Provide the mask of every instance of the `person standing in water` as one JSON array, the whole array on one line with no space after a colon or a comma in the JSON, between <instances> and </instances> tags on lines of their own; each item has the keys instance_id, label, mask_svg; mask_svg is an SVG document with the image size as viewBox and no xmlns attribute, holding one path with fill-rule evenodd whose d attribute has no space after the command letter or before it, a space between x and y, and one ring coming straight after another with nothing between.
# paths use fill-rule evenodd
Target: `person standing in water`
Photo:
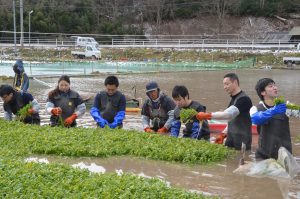
<instances>
[{"instance_id":1,"label":"person standing in water","mask_svg":"<svg viewBox=\"0 0 300 199\"><path fill-rule=\"evenodd\" d=\"M15 73L13 85L13 89L14 88L18 91L24 92L28 92L27 91L29 87L29 79L24 69L23 62L21 59L18 59L13 66L13 69Z\"/></svg>"}]
</instances>

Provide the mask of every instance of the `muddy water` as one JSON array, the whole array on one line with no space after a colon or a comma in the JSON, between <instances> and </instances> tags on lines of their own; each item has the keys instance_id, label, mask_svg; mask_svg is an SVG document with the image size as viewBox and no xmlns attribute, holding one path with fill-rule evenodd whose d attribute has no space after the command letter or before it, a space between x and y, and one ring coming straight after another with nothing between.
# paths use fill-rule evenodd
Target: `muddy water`
<instances>
[{"instance_id":1,"label":"muddy water","mask_svg":"<svg viewBox=\"0 0 300 199\"><path fill-rule=\"evenodd\" d=\"M96 173L114 172L118 173L129 172L142 177L150 178L155 177L162 180L171 186L185 189L190 191L194 191L208 195L220 196L222 198L253 198L257 199L262 198L298 198L300 193L299 182L300 184L300 176L298 176L292 180L281 179L261 178L250 177L234 174L233 172L237 167L237 159L222 162L214 166L191 166L160 161L147 160L131 157L115 157L107 159L93 158L75 158L51 156L35 156L27 159L27 161L31 161L69 164L75 167L84 168Z\"/></svg>"},{"instance_id":2,"label":"muddy water","mask_svg":"<svg viewBox=\"0 0 300 199\"><path fill-rule=\"evenodd\" d=\"M221 163L216 166L188 166L156 161L143 160L132 158L113 158L104 160L87 158L77 159L69 159L63 160L52 157L54 161L66 161L72 164L83 162L88 165L95 164L104 167L107 172L111 171L120 170L127 171L146 176L157 177L164 179L173 186L182 187L186 189L218 195L225 198L300 198L300 178L298 175L294 180L287 182L283 182L267 178L256 178L237 175L231 172L237 168L238 158ZM228 71L210 71L175 73L163 73L141 74L118 75L120 82L120 90L126 94L134 96L134 91L133 87L136 87L136 96L145 99L145 86L148 81L155 80L159 83L161 90L170 95L174 85L186 85L189 90L191 99L196 100L203 104L207 107L207 111L213 111L224 110L227 106L230 99L223 89L222 82L224 75L229 72L235 72L239 75L241 88L250 96L254 104L258 103L258 98L255 92L254 87L258 79L264 77L269 77L275 80L279 88L280 95L284 96L290 101L300 105L300 70L232 70ZM94 94L104 88L103 83L106 76L82 78L71 78L71 85L74 90L80 90L85 92ZM300 145L295 142L295 137L300 135L300 123L299 119L291 118L290 123L292 138L294 156L300 158ZM47 87L35 81L31 81L31 91L39 100L43 104L46 98ZM140 115L136 114L126 115L124 129L137 129L141 130ZM79 121L79 125L90 127L95 127L93 122L89 114L87 114ZM41 80L52 86L56 84L57 78L46 78ZM48 117L42 113L44 123L46 123ZM253 152L257 146L253 146ZM247 160L252 160L248 156Z\"/></svg>"}]
</instances>

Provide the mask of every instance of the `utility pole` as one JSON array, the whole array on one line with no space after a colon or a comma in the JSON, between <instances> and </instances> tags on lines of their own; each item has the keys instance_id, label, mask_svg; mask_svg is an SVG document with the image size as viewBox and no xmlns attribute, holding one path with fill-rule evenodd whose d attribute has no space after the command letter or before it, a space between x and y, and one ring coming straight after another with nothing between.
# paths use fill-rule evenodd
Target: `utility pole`
<instances>
[{"instance_id":1,"label":"utility pole","mask_svg":"<svg viewBox=\"0 0 300 199\"><path fill-rule=\"evenodd\" d=\"M13 21L14 25L13 23L14 27L14 54L16 57L16 24L15 9L15 0L13 0Z\"/></svg>"},{"instance_id":2,"label":"utility pole","mask_svg":"<svg viewBox=\"0 0 300 199\"><path fill-rule=\"evenodd\" d=\"M21 48L23 47L24 43L24 34L23 19L23 0L20 0L20 26L21 36L20 40Z\"/></svg>"},{"instance_id":3,"label":"utility pole","mask_svg":"<svg viewBox=\"0 0 300 199\"><path fill-rule=\"evenodd\" d=\"M31 30L31 24L30 17L33 12L33 10L31 10L28 15L29 15L29 29L28 33L29 43L29 48L30 46L31 40L30 36L31 32L30 34Z\"/></svg>"}]
</instances>

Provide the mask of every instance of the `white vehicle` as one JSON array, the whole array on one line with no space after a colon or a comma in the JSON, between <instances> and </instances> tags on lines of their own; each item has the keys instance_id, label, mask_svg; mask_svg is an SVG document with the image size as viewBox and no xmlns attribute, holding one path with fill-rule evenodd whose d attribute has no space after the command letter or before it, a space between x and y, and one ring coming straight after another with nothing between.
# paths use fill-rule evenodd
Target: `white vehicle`
<instances>
[{"instance_id":1,"label":"white vehicle","mask_svg":"<svg viewBox=\"0 0 300 199\"><path fill-rule=\"evenodd\" d=\"M288 67L292 67L294 63L295 64L300 64L300 57L283 57L283 61L285 65L286 63Z\"/></svg>"},{"instance_id":2,"label":"white vehicle","mask_svg":"<svg viewBox=\"0 0 300 199\"><path fill-rule=\"evenodd\" d=\"M71 51L71 53L74 58L78 58L82 59L87 58L91 58L95 60L97 59L101 59L101 51L94 46L87 46L81 51Z\"/></svg>"},{"instance_id":3,"label":"white vehicle","mask_svg":"<svg viewBox=\"0 0 300 199\"><path fill-rule=\"evenodd\" d=\"M292 65L299 64L300 64L300 57L283 57L283 60L284 64L288 64L286 65L291 68L292 67L294 66ZM300 43L298 43L297 46L297 50L300 50Z\"/></svg>"},{"instance_id":4,"label":"white vehicle","mask_svg":"<svg viewBox=\"0 0 300 199\"><path fill-rule=\"evenodd\" d=\"M78 47L92 46L96 46L98 48L99 45L97 41L92 37L85 37L75 36L70 37L74 39L75 39L75 46Z\"/></svg>"}]
</instances>

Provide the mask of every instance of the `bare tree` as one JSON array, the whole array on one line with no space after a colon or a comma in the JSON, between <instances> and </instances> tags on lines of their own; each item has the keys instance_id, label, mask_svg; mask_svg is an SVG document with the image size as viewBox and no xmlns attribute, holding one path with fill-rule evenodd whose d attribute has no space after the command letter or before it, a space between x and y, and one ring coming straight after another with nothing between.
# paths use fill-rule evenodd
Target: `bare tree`
<instances>
[{"instance_id":1,"label":"bare tree","mask_svg":"<svg viewBox=\"0 0 300 199\"><path fill-rule=\"evenodd\" d=\"M260 9L264 9L265 4L265 0L260 0Z\"/></svg>"},{"instance_id":2,"label":"bare tree","mask_svg":"<svg viewBox=\"0 0 300 199\"><path fill-rule=\"evenodd\" d=\"M228 13L228 10L231 6L231 8L240 1L238 0L214 0L213 2L217 16L218 20L218 33L220 34L222 32L224 19L227 13Z\"/></svg>"}]
</instances>

